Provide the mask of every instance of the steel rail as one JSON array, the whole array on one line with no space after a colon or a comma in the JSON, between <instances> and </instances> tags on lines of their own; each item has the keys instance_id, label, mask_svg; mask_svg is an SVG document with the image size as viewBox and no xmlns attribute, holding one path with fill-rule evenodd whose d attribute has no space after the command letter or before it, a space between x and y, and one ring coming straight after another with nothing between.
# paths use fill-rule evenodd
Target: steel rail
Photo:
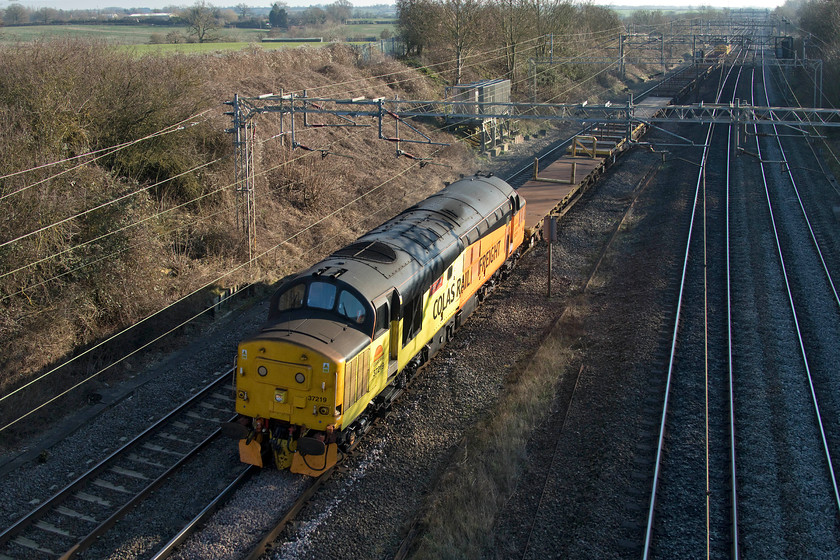
<instances>
[{"instance_id":1,"label":"steel rail","mask_svg":"<svg viewBox=\"0 0 840 560\"><path fill-rule=\"evenodd\" d=\"M816 418L820 433L834 494L835 505L840 513L840 492L829 446L817 396L813 377L807 355L788 273L783 254L779 232L772 206L772 202L763 162L760 164L767 202L776 243L777 251L795 326L800 350L808 382ZM764 82L765 96L767 96L765 65L762 63L762 74ZM756 136L757 152L761 160L761 150L758 136ZM816 249L824 266L826 266L821 253L817 245ZM834 287L829 275L829 283ZM784 149L781 156L785 157ZM762 61L764 53L762 50Z\"/></svg>"},{"instance_id":2,"label":"steel rail","mask_svg":"<svg viewBox=\"0 0 840 560\"><path fill-rule=\"evenodd\" d=\"M823 252L816 237L811 221L806 210L796 181L793 175L791 166L787 164L787 159L776 124L773 124L774 133L782 156L782 160L786 163L784 167L794 190L798 202L816 252L819 258L834 297L835 301L840 309L840 297L833 279L826 263ZM769 96L765 85L765 98L769 100ZM797 135L797 137L802 137L802 135ZM802 131L803 135L807 133Z\"/></svg>"},{"instance_id":3,"label":"steel rail","mask_svg":"<svg viewBox=\"0 0 840 560\"><path fill-rule=\"evenodd\" d=\"M692 211L682 269L674 327L671 339L671 345L664 398L661 417L651 494L647 519L647 524L643 554L643 559L649 558L652 536L655 505L663 452L669 400L672 377L675 362L677 342L689 259L691 240L693 232L697 206L708 153L711 130L711 125L708 131L702 156L696 184Z\"/></svg>"},{"instance_id":4,"label":"steel rail","mask_svg":"<svg viewBox=\"0 0 840 560\"><path fill-rule=\"evenodd\" d=\"M830 172L826 168L822 158L817 154L813 144L810 140L811 138L820 139L825 145L825 136L819 134L816 128L809 121L801 120L800 127L796 127L786 124L801 134L792 136L809 139L807 144L819 168L819 172L824 176L832 188L836 193L840 194L837 184ZM787 89L792 90L790 83L785 79L784 87L779 80L774 75L774 80L779 88L786 87ZM805 130L806 127L811 130Z\"/></svg>"},{"instance_id":5,"label":"steel rail","mask_svg":"<svg viewBox=\"0 0 840 560\"><path fill-rule=\"evenodd\" d=\"M732 331L732 303L730 227L730 197L731 175L732 129L730 125L727 137L727 154L725 187L726 191L725 198L726 229L725 238L726 247L725 252L727 324L727 343L729 415L730 457L730 477L731 513L732 559L739 560L738 504L736 462L735 417L733 340ZM740 74L740 70L735 89L736 93Z\"/></svg>"},{"instance_id":6,"label":"steel rail","mask_svg":"<svg viewBox=\"0 0 840 560\"><path fill-rule=\"evenodd\" d=\"M331 477L336 472L337 465L328 469L322 474L305 490L300 495L287 510L281 519L268 531L263 536L257 544L252 547L248 553L244 555L244 560L257 560L270 550L274 542L290 522L294 520L299 511L305 506L314 495Z\"/></svg>"},{"instance_id":7,"label":"steel rail","mask_svg":"<svg viewBox=\"0 0 840 560\"><path fill-rule=\"evenodd\" d=\"M69 560L90 547L98 538L104 534L152 492L158 488L183 466L191 460L201 451L221 435L221 428L217 429L192 448L183 456L137 493L95 528L90 533L61 555L59 560ZM238 415L234 415L231 420L235 420Z\"/></svg>"},{"instance_id":8,"label":"steel rail","mask_svg":"<svg viewBox=\"0 0 840 560\"><path fill-rule=\"evenodd\" d=\"M594 280L606 255L607 251L611 248L621 229L626 224L631 212L635 208L638 198L661 168L661 165L652 165L641 178L633 189L634 195L631 202L627 207L621 219L617 221L609 238L601 250L598 258L590 271L587 280L583 285L582 293L586 293ZM569 413L584 369L582 365L575 378L571 393L567 402L550 463L553 464L557 456L561 440L560 436L565 429ZM529 549L538 513L542 508L547 488L550 481L550 468L544 480L536 511L532 515L527 539L521 557L525 558ZM551 324L549 331L562 319L563 315Z\"/></svg>"},{"instance_id":9,"label":"steel rail","mask_svg":"<svg viewBox=\"0 0 840 560\"><path fill-rule=\"evenodd\" d=\"M731 274L731 233L730 224L731 212L730 208L732 171L731 164L733 150L732 145L732 137L733 129L730 124L727 135L727 156L725 178L725 259L726 281L726 302L727 314L726 318L728 402L729 408L728 412L729 444L730 462L729 460L731 525L730 530L732 541L732 547L731 554L732 560L738 560L740 556L737 471L737 448L735 436L735 390L733 344L732 281ZM736 97L743 67L740 65L732 96ZM745 50L741 53L746 57L749 51Z\"/></svg>"},{"instance_id":10,"label":"steel rail","mask_svg":"<svg viewBox=\"0 0 840 560\"><path fill-rule=\"evenodd\" d=\"M559 450L562 440L561 436L565 430L570 411L576 394L579 387L582 374L585 366L581 365L575 378L571 393L565 407L561 424L557 436L549 465L553 465ZM542 508L551 477L550 476L551 468L549 467L544 478L542 487L536 510L531 517L531 521L526 541L521 556L523 560L528 553L533 534L533 531L537 521L537 516ZM593 269L592 273L593 277L597 270ZM559 319L555 323L559 323Z\"/></svg>"},{"instance_id":11,"label":"steel rail","mask_svg":"<svg viewBox=\"0 0 840 560\"><path fill-rule=\"evenodd\" d=\"M102 472L127 451L135 446L144 438L165 424L173 417L204 397L233 372L232 368L214 380L189 399L178 406L90 469L78 477L64 488L45 501L38 507L24 516L0 534L0 547L6 546L10 540L21 533L44 516L58 504L70 497L72 493L94 476Z\"/></svg>"},{"instance_id":12,"label":"steel rail","mask_svg":"<svg viewBox=\"0 0 840 560\"><path fill-rule=\"evenodd\" d=\"M653 533L657 493L662 466L669 401L674 368L676 359L677 343L679 334L684 292L686 287L691 244L697 212L697 205L701 191L704 185L706 166L711 145L711 138L714 126L710 123L703 146L703 153L700 161L689 228L686 238L686 245L682 269L674 326L672 334L668 368L665 387L658 439L651 493L646 524L645 539L642 558L646 560L650 557ZM716 96L716 104L723 92L723 88L734 66L732 66L720 86Z\"/></svg>"},{"instance_id":13,"label":"steel rail","mask_svg":"<svg viewBox=\"0 0 840 560\"><path fill-rule=\"evenodd\" d=\"M153 560L162 560L169 557L175 550L180 545L190 536L211 516L218 510L220 506L259 469L253 465L249 465L224 489L197 515L191 520L168 542L150 559Z\"/></svg>"},{"instance_id":14,"label":"steel rail","mask_svg":"<svg viewBox=\"0 0 840 560\"><path fill-rule=\"evenodd\" d=\"M300 511L323 485L339 470L345 458L354 451L361 442L362 438L376 427L384 416L377 415L364 429L358 436L353 444L344 452L342 457L337 464L327 469L313 481L311 485L301 492L297 499L286 509L286 513L276 522L272 528L265 532L260 540L243 556L244 560L257 560L272 548L273 544L290 522L292 522ZM429 362L427 361L419 367L407 381L406 387L396 389L388 403L388 409L398 400L413 383L419 373Z\"/></svg>"}]
</instances>

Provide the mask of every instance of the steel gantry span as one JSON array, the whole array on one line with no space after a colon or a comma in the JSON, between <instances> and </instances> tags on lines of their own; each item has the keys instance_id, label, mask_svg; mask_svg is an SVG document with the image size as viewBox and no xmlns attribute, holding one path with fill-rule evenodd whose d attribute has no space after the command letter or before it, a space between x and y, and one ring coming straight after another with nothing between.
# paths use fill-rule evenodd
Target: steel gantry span
<instances>
[{"instance_id":1,"label":"steel gantry span","mask_svg":"<svg viewBox=\"0 0 840 560\"><path fill-rule=\"evenodd\" d=\"M648 118L637 113L638 106L631 96L626 103L601 105L584 103L565 104L514 102L473 102L437 100L407 100L378 98L370 99L362 97L349 99L273 95L240 100L240 104L250 111L239 122L245 122L254 114L265 112L302 115L330 115L348 120L347 126L371 126L358 124L359 120L365 118L377 120L381 139L397 140L384 135L383 130L389 120L397 120L409 126L408 118L441 118L460 119L491 118L525 120L557 120L584 124L601 123L631 123L640 121L663 124L689 121L699 124L721 123L758 124L772 124L794 126L810 125L815 126L840 127L840 109L756 106L744 103L718 104L702 103L679 105L667 105L662 116ZM403 142L433 143L429 140L412 140L401 138Z\"/></svg>"}]
</instances>

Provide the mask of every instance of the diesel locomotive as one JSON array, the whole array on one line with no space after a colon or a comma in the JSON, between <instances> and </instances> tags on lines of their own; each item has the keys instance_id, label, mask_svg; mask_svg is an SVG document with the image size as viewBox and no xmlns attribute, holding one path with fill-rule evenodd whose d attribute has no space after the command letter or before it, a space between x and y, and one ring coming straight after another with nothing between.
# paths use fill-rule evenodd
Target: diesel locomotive
<instances>
[{"instance_id":1,"label":"diesel locomotive","mask_svg":"<svg viewBox=\"0 0 840 560\"><path fill-rule=\"evenodd\" d=\"M496 177L478 175L461 179L366 234L314 266L285 280L271 299L268 320L259 333L239 343L235 372L237 428L241 461L260 466L272 463L278 468L316 477L336 463L340 450L349 447L371 419L405 383L409 377L451 337L497 279L511 267L523 246L525 202L510 185Z\"/></svg>"}]
</instances>

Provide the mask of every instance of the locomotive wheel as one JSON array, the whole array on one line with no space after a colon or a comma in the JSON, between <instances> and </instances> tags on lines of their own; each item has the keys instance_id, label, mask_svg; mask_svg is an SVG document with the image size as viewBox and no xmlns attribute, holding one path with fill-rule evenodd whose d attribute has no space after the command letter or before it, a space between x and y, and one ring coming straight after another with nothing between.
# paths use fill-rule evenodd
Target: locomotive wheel
<instances>
[{"instance_id":1,"label":"locomotive wheel","mask_svg":"<svg viewBox=\"0 0 840 560\"><path fill-rule=\"evenodd\" d=\"M355 443L356 439L356 435L354 430L350 429L342 433L339 443L341 450L345 452L349 450Z\"/></svg>"}]
</instances>

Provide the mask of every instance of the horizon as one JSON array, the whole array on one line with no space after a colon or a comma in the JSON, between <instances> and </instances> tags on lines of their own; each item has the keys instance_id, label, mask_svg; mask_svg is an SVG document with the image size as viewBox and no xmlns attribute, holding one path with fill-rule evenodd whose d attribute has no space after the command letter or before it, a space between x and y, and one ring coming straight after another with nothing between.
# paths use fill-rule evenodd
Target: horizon
<instances>
[{"instance_id":1,"label":"horizon","mask_svg":"<svg viewBox=\"0 0 840 560\"><path fill-rule=\"evenodd\" d=\"M144 9L159 10L172 7L184 8L192 5L196 2L181 2L169 0L22 0L0 0L0 9L4 9L11 4L19 4L31 9L51 8L65 10L101 10L111 8L138 10ZM708 0L695 3L676 2L672 0L647 0L642 2L631 0L619 0L615 1L595 0L595 4L602 6L625 9L635 7L641 9L667 9L671 8L686 9L705 7L721 8L755 8L772 10L783 4L783 0L744 0L736 5L730 0ZM244 3L253 8L270 8L276 0L255 0L229 3L209 0L206 4L221 8L233 8L240 3ZM317 1L305 0L286 0L286 4L291 7L305 7L313 5L326 5L332 2L328 0ZM367 7L377 5L393 5L394 1L372 0L350 0L354 7Z\"/></svg>"}]
</instances>

